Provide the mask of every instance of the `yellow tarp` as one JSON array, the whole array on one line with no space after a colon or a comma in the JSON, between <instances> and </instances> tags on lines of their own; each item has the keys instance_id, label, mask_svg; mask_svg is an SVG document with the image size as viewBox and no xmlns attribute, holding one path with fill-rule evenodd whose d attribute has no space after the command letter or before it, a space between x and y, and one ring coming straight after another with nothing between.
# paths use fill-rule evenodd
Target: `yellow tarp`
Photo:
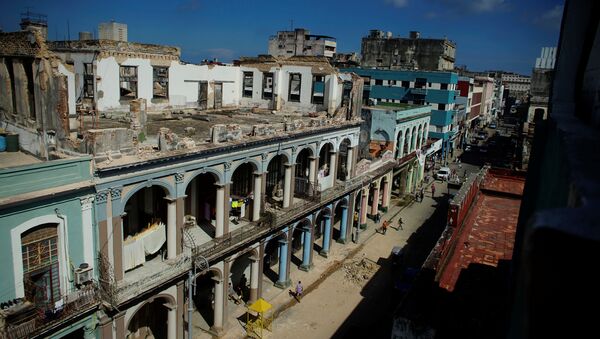
<instances>
[{"instance_id":1,"label":"yellow tarp","mask_svg":"<svg viewBox=\"0 0 600 339\"><path fill-rule=\"evenodd\" d=\"M264 299L260 298L258 300L248 307L250 309L256 312L263 313L267 311L272 308L272 305L265 301Z\"/></svg>"}]
</instances>

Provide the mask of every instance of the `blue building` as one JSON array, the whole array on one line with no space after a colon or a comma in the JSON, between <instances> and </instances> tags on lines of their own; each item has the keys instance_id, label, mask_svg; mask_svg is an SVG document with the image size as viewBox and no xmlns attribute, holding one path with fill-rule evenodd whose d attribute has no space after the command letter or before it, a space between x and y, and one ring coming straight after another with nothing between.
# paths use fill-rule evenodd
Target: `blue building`
<instances>
[{"instance_id":1,"label":"blue building","mask_svg":"<svg viewBox=\"0 0 600 339\"><path fill-rule=\"evenodd\" d=\"M454 139L458 129L455 105L458 94L457 89L458 77L457 73L449 72L413 71L403 70L387 70L353 68L342 70L346 72L353 72L364 78L364 88L363 99L366 105L370 101L394 103L405 103L419 105L428 105L432 107L428 138L443 140L442 153L444 157L448 151L452 149Z\"/></svg>"}]
</instances>

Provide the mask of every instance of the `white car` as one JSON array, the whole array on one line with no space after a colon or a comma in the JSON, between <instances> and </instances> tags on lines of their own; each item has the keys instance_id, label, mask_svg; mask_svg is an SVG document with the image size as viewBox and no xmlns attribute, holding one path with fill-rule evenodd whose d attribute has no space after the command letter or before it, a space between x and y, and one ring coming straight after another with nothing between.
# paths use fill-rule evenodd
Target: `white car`
<instances>
[{"instance_id":1,"label":"white car","mask_svg":"<svg viewBox=\"0 0 600 339\"><path fill-rule=\"evenodd\" d=\"M437 180L438 179L444 181L444 180L448 180L448 179L450 175L450 168L448 167L441 167L437 172L435 175Z\"/></svg>"}]
</instances>

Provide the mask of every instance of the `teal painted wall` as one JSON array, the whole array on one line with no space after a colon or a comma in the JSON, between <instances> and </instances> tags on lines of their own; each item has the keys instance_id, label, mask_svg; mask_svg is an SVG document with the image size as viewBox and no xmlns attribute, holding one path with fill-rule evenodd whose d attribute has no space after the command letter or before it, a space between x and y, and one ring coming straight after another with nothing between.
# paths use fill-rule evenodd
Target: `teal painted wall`
<instances>
[{"instance_id":1,"label":"teal painted wall","mask_svg":"<svg viewBox=\"0 0 600 339\"><path fill-rule=\"evenodd\" d=\"M452 119L453 111L443 110L432 110L431 120L431 124L433 125L440 126L446 126L451 124L452 123Z\"/></svg>"},{"instance_id":2,"label":"teal painted wall","mask_svg":"<svg viewBox=\"0 0 600 339\"><path fill-rule=\"evenodd\" d=\"M74 159L58 160L50 161L31 165L8 168L0 170L0 198L8 197L14 195L38 191L39 190L62 186L91 179L91 157L87 156Z\"/></svg>"},{"instance_id":3,"label":"teal painted wall","mask_svg":"<svg viewBox=\"0 0 600 339\"><path fill-rule=\"evenodd\" d=\"M67 263L77 268L84 260L82 221L81 203L79 197L93 192L87 191L75 194L59 198L50 199L39 202L29 203L6 209L0 211L0 258L2 258L2 279L0 279L0 300L5 300L15 298L14 279L15 281L11 239L11 230L15 227L34 218L47 215L56 216L55 209L59 208L59 213L66 216L66 235L68 243ZM61 272L61 274L66 274L66 272Z\"/></svg>"},{"instance_id":4,"label":"teal painted wall","mask_svg":"<svg viewBox=\"0 0 600 339\"><path fill-rule=\"evenodd\" d=\"M458 83L458 74L451 72L438 72L395 70L361 69L363 68L349 68L347 69L341 69L341 72L352 72L362 76L368 76L374 79L408 81L415 81L416 78L425 78L429 82L439 83L456 84Z\"/></svg>"}]
</instances>

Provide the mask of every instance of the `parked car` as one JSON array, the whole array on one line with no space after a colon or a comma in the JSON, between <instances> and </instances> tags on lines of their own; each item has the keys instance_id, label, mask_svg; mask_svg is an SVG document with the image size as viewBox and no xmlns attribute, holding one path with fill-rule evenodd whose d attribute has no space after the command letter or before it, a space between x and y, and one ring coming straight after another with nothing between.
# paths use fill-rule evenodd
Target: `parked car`
<instances>
[{"instance_id":1,"label":"parked car","mask_svg":"<svg viewBox=\"0 0 600 339\"><path fill-rule=\"evenodd\" d=\"M466 152L472 151L470 150L472 149L470 145L467 145L464 150Z\"/></svg>"},{"instance_id":2,"label":"parked car","mask_svg":"<svg viewBox=\"0 0 600 339\"><path fill-rule=\"evenodd\" d=\"M437 172L435 176L437 177L435 178L443 181L444 180L448 180L448 179L450 175L450 168L448 167L441 167Z\"/></svg>"},{"instance_id":3,"label":"parked car","mask_svg":"<svg viewBox=\"0 0 600 339\"><path fill-rule=\"evenodd\" d=\"M498 128L496 127L498 126L494 123L492 123L488 126L492 129Z\"/></svg>"}]
</instances>

